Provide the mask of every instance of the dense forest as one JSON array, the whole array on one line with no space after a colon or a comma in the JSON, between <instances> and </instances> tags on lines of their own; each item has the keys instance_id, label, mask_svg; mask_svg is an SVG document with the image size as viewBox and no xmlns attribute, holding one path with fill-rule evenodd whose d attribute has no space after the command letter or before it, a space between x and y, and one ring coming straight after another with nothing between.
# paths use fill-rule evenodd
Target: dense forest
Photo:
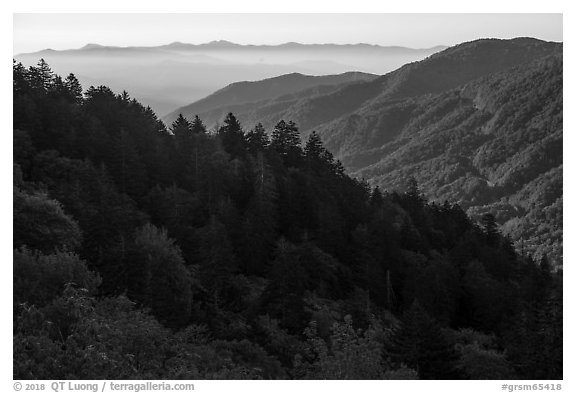
<instances>
[{"instance_id":1,"label":"dense forest","mask_svg":"<svg viewBox=\"0 0 576 393\"><path fill-rule=\"evenodd\" d=\"M15 379L562 379L562 270L553 269L546 256L536 259L516 252L509 237L502 236L493 214L484 214L478 222L471 220L457 204L427 202L414 178L407 177L398 192L384 192L348 175L314 131L302 142L297 124L286 118L267 131L260 125L246 131L231 112L217 129L208 130L200 118L179 117L168 127L127 93L116 94L104 85L83 90L75 76L57 77L44 61L28 68L13 62L14 128L14 228L13 368Z\"/></svg>"},{"instance_id":2,"label":"dense forest","mask_svg":"<svg viewBox=\"0 0 576 393\"><path fill-rule=\"evenodd\" d=\"M324 81L290 75L248 83L235 83L163 118L170 125L180 113L192 119L197 114L210 128L232 111L248 130L259 123L271 130L280 119L290 119L298 124L304 139L314 130L321 136L326 148L342 161L349 175L366 180L372 186L387 190L402 189L408 177L415 177L423 194L431 201L458 203L466 213L476 219L487 213L494 214L503 234L510 235L518 252L531 254L538 260L545 255L554 266L562 266L562 215L563 63L562 44L529 38L518 38L509 40L483 39L460 44L376 78L364 75L351 79L349 73L328 79L348 82L331 85ZM311 82L320 84L313 88L303 88ZM263 91L278 95L264 97Z\"/></svg>"},{"instance_id":3,"label":"dense forest","mask_svg":"<svg viewBox=\"0 0 576 393\"><path fill-rule=\"evenodd\" d=\"M395 102L365 113L365 119L357 121L358 126L367 129L371 123L393 124L395 129L385 137L381 137L383 145L366 153L349 156L358 164L365 160L361 169L354 171L353 175L369 179L371 184L390 189L398 187L406 176L415 176L426 195L433 200L448 200L459 203L469 216L478 218L487 213L493 213L503 232L514 240L518 253L530 252L539 260L545 253L554 266L562 266L563 154L563 62L560 54L537 59L529 63L487 76L440 94ZM351 163L344 160L346 167L351 168ZM363 137L358 135L352 145Z\"/></svg>"}]
</instances>

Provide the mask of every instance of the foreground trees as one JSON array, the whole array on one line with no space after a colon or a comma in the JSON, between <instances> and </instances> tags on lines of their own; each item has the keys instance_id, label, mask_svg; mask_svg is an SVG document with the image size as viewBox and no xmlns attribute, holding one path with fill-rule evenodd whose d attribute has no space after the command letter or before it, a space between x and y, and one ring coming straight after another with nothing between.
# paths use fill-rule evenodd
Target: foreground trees
<instances>
[{"instance_id":1,"label":"foreground trees","mask_svg":"<svg viewBox=\"0 0 576 393\"><path fill-rule=\"evenodd\" d=\"M548 265L517 254L487 216L482 224L473 223L457 205L428 203L420 194L416 183L407 179L407 192L383 192L348 176L314 132L302 144L296 123L280 121L269 135L261 125L246 133L232 113L215 133L208 132L200 119L179 118L167 129L154 114L124 93L117 95L105 87L91 88L82 97L72 75L62 82L43 64L27 69L16 63L14 67L14 378L70 379L179 378L407 378L562 378L562 272L552 272Z\"/></svg>"}]
</instances>

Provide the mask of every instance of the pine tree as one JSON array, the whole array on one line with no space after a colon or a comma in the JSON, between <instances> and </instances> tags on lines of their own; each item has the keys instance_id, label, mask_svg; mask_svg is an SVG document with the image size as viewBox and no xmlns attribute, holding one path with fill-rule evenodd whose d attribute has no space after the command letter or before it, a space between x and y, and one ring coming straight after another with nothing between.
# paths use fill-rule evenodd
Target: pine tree
<instances>
[{"instance_id":1,"label":"pine tree","mask_svg":"<svg viewBox=\"0 0 576 393\"><path fill-rule=\"evenodd\" d=\"M267 134L262 124L258 123L255 127L246 134L246 139L248 147L249 152L254 156L263 151L268 147L270 143L270 139Z\"/></svg>"},{"instance_id":2,"label":"pine tree","mask_svg":"<svg viewBox=\"0 0 576 393\"><path fill-rule=\"evenodd\" d=\"M281 155L285 156L292 150L300 147L301 141L297 126L291 121L287 123L283 120L280 120L276 125L272 133L271 142L271 147L275 150Z\"/></svg>"},{"instance_id":3,"label":"pine tree","mask_svg":"<svg viewBox=\"0 0 576 393\"><path fill-rule=\"evenodd\" d=\"M301 143L299 131L295 123L291 121L287 123L282 119L275 127L272 133L270 146L275 151L283 158L284 164L287 167L299 166L302 154Z\"/></svg>"},{"instance_id":4,"label":"pine tree","mask_svg":"<svg viewBox=\"0 0 576 393\"><path fill-rule=\"evenodd\" d=\"M482 226L485 234L490 244L496 244L499 239L499 232L495 217L493 214L487 213L482 216Z\"/></svg>"},{"instance_id":5,"label":"pine tree","mask_svg":"<svg viewBox=\"0 0 576 393\"><path fill-rule=\"evenodd\" d=\"M52 83L48 92L54 96L60 98L60 97L69 98L68 90L65 86L64 82L60 76L56 75L53 79Z\"/></svg>"},{"instance_id":6,"label":"pine tree","mask_svg":"<svg viewBox=\"0 0 576 393\"><path fill-rule=\"evenodd\" d=\"M320 173L327 169L331 169L333 158L329 156L327 151L324 147L320 137L314 130L310 135L308 139L304 148L304 156L306 160L308 166L312 171L316 173Z\"/></svg>"},{"instance_id":7,"label":"pine tree","mask_svg":"<svg viewBox=\"0 0 576 393\"><path fill-rule=\"evenodd\" d=\"M192 124L180 113L169 129L174 136L175 154L169 157L172 165L171 171L174 175L180 188L192 191L197 183L193 180L198 168L198 146L195 146L194 134L192 132Z\"/></svg>"},{"instance_id":8,"label":"pine tree","mask_svg":"<svg viewBox=\"0 0 576 393\"><path fill-rule=\"evenodd\" d=\"M304 151L305 157L310 160L319 160L322 156L326 150L323 145L320 136L315 132L317 131L312 131L305 146Z\"/></svg>"},{"instance_id":9,"label":"pine tree","mask_svg":"<svg viewBox=\"0 0 576 393\"><path fill-rule=\"evenodd\" d=\"M22 94L26 93L29 88L28 78L29 80L28 72L21 62L17 62L13 59L13 90L14 94ZM16 111L17 107L15 104L14 108Z\"/></svg>"},{"instance_id":10,"label":"pine tree","mask_svg":"<svg viewBox=\"0 0 576 393\"><path fill-rule=\"evenodd\" d=\"M206 126L204 124L197 114L194 118L194 119L190 125L190 130L191 130L193 134L206 134L207 132Z\"/></svg>"},{"instance_id":11,"label":"pine tree","mask_svg":"<svg viewBox=\"0 0 576 393\"><path fill-rule=\"evenodd\" d=\"M65 87L68 91L69 96L72 101L76 103L81 103L83 97L82 94L82 87L80 83L74 74L70 73L66 78L64 82Z\"/></svg>"},{"instance_id":12,"label":"pine tree","mask_svg":"<svg viewBox=\"0 0 576 393\"><path fill-rule=\"evenodd\" d=\"M55 77L55 74L45 60L42 57L39 61L36 67L31 69L35 75L37 81L43 89L44 91L48 91L52 85Z\"/></svg>"},{"instance_id":13,"label":"pine tree","mask_svg":"<svg viewBox=\"0 0 576 393\"><path fill-rule=\"evenodd\" d=\"M246 152L247 146L245 137L241 125L236 117L231 113L229 113L224 120L224 125L219 129L218 134L220 136L224 150L230 154L233 158L240 157L244 157Z\"/></svg>"},{"instance_id":14,"label":"pine tree","mask_svg":"<svg viewBox=\"0 0 576 393\"><path fill-rule=\"evenodd\" d=\"M176 137L178 141L183 140L189 138L191 131L191 125L189 121L180 113L176 120L171 124L170 130L175 137Z\"/></svg>"}]
</instances>

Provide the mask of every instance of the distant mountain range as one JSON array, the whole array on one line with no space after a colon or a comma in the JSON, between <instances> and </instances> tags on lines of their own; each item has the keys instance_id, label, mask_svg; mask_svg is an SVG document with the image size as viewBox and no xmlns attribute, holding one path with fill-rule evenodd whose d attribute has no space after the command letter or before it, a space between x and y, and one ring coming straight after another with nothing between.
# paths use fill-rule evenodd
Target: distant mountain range
<instances>
[{"instance_id":1,"label":"distant mountain range","mask_svg":"<svg viewBox=\"0 0 576 393\"><path fill-rule=\"evenodd\" d=\"M119 47L88 44L79 49L61 50L48 49L32 53L18 54L14 58L27 66L35 64L43 57L58 74L74 72L85 87L103 84L117 91L127 90L143 103L152 107L160 116L176 108L197 100L231 83L241 81L254 81L296 72L311 75L328 75L355 71L382 75L407 63L420 60L445 48L441 46L424 49L415 49L400 47L387 47L365 44L346 45L328 44L308 44L288 43L280 45L240 45L225 41L215 41L198 45L176 42L166 45L151 47Z\"/></svg>"},{"instance_id":2,"label":"distant mountain range","mask_svg":"<svg viewBox=\"0 0 576 393\"><path fill-rule=\"evenodd\" d=\"M283 51L287 49L294 50L307 50L311 51L326 50L339 50L343 48L361 51L369 50L380 52L403 54L425 51L431 51L436 52L447 48L447 46L439 45L429 48L417 49L399 46L382 46L374 44L359 43L357 44L335 44L331 43L323 44L305 44L294 42L288 42L283 44L273 45L265 45L239 44L224 40L216 40L207 43L199 44L184 43L176 41L169 44L157 46L130 46L126 47L101 45L94 43L89 43L78 49L70 49L57 51L52 49L46 49L36 52L19 54L22 55L37 54L53 52L62 54L65 53L73 53L81 51L119 51L123 52L132 51L155 51L159 50L170 51L202 51L207 50L216 51L234 49L242 51L247 50Z\"/></svg>"},{"instance_id":3,"label":"distant mountain range","mask_svg":"<svg viewBox=\"0 0 576 393\"><path fill-rule=\"evenodd\" d=\"M188 116L198 114L209 123L218 121L228 111L234 112L247 130L260 121L269 131L279 119L293 120L298 124L304 137L314 129L321 135L327 147L341 160L349 172L385 189L400 189L411 175L416 177L426 195L433 200L459 202L471 215L493 212L505 232L511 235L521 249L540 257L544 252L558 264L562 264L562 136L563 116L562 85L562 44L526 38L508 40L484 39L455 46L377 78L365 76L364 80L346 81L341 85L293 86L289 92L279 88L264 94L258 88L273 84L273 79L247 85L234 84L177 111L165 118L168 122L180 112ZM284 81L295 76L284 76L275 80Z\"/></svg>"}]
</instances>

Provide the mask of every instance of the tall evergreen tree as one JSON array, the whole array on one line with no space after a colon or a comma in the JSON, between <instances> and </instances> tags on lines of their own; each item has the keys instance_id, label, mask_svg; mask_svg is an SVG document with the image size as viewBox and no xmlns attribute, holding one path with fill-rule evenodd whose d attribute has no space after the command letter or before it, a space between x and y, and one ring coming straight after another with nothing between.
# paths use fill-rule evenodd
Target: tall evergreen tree
<instances>
[{"instance_id":1,"label":"tall evergreen tree","mask_svg":"<svg viewBox=\"0 0 576 393\"><path fill-rule=\"evenodd\" d=\"M264 151L268 147L270 143L270 139L267 134L262 124L258 123L255 127L246 134L246 138L248 149L252 155L256 155L260 152Z\"/></svg>"},{"instance_id":2,"label":"tall evergreen tree","mask_svg":"<svg viewBox=\"0 0 576 393\"><path fill-rule=\"evenodd\" d=\"M29 70L30 75L33 82L33 86L39 90L46 92L50 89L53 83L55 76L54 72L52 70L45 60L42 57L38 62L36 67L30 67Z\"/></svg>"},{"instance_id":3,"label":"tall evergreen tree","mask_svg":"<svg viewBox=\"0 0 576 393\"><path fill-rule=\"evenodd\" d=\"M493 244L498 241L499 236L499 232L495 217L493 214L487 213L482 216L482 226L485 234L489 242Z\"/></svg>"},{"instance_id":4,"label":"tall evergreen tree","mask_svg":"<svg viewBox=\"0 0 576 393\"><path fill-rule=\"evenodd\" d=\"M229 113L224 120L224 125L219 129L218 134L220 136L224 150L230 154L233 158L238 157L244 157L246 152L247 146L245 136L240 123L236 117L231 113Z\"/></svg>"},{"instance_id":5,"label":"tall evergreen tree","mask_svg":"<svg viewBox=\"0 0 576 393\"><path fill-rule=\"evenodd\" d=\"M317 131L312 131L307 141L304 149L304 153L307 159L315 160L319 160L322 156L326 150L323 145L320 136L315 132Z\"/></svg>"},{"instance_id":6,"label":"tall evergreen tree","mask_svg":"<svg viewBox=\"0 0 576 393\"><path fill-rule=\"evenodd\" d=\"M270 147L275 151L283 158L284 164L286 167L299 166L302 154L300 134L298 128L294 122L290 121L287 124L284 120L280 120L276 125L272 133Z\"/></svg>"},{"instance_id":7,"label":"tall evergreen tree","mask_svg":"<svg viewBox=\"0 0 576 393\"><path fill-rule=\"evenodd\" d=\"M177 118L172 124L170 130L177 140L181 140L189 138L191 131L191 124L181 113Z\"/></svg>"},{"instance_id":8,"label":"tall evergreen tree","mask_svg":"<svg viewBox=\"0 0 576 393\"><path fill-rule=\"evenodd\" d=\"M207 132L206 126L204 124L197 114L194 118L194 119L190 125L190 130L191 130L193 134L206 134Z\"/></svg>"},{"instance_id":9,"label":"tall evergreen tree","mask_svg":"<svg viewBox=\"0 0 576 393\"><path fill-rule=\"evenodd\" d=\"M70 98L73 102L79 104L82 100L82 92L83 92L81 84L73 73L70 73L63 82L68 92Z\"/></svg>"}]
</instances>

